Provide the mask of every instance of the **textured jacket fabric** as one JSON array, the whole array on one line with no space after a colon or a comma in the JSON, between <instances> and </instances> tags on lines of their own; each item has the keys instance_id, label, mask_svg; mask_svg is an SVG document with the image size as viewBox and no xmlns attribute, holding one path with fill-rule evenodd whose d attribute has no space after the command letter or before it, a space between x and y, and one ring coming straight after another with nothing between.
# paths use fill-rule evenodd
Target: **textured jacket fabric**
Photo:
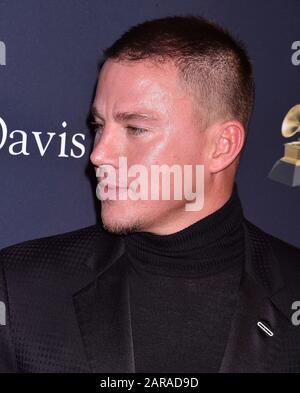
<instances>
[{"instance_id":1,"label":"textured jacket fabric","mask_svg":"<svg viewBox=\"0 0 300 393\"><path fill-rule=\"evenodd\" d=\"M0 325L0 372L66 372L70 373L87 372L102 373L135 372L134 357L130 312L130 297L126 259L123 257L125 249L124 236L108 234L98 225L63 234L29 241L3 249L0 253L0 302L6 306L5 324ZM243 228L245 239L245 264L239 289L238 302L231 324L230 333L219 372L300 372L300 325L292 324L293 302L300 301L300 250L264 232L244 218Z\"/></svg>"}]
</instances>

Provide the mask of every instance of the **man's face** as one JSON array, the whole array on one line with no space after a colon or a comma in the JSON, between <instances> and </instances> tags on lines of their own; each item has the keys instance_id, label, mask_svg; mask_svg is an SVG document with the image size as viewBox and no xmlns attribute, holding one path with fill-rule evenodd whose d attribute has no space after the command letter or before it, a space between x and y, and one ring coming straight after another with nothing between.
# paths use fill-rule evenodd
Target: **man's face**
<instances>
[{"instance_id":1,"label":"man's face","mask_svg":"<svg viewBox=\"0 0 300 393\"><path fill-rule=\"evenodd\" d=\"M199 119L195 112L195 104L191 97L181 86L176 68L171 64L164 64L159 67L146 61L138 62L115 62L109 59L102 68L93 105L94 121L100 125L95 136L94 148L91 155L91 160L95 167L103 165L109 165L114 168L117 175L116 182L121 187L125 178L118 180L119 166L119 157L126 157L128 168L135 164L141 164L147 169L149 176L149 189L151 185L150 178L151 165L158 165L188 165L205 164L207 158L205 150L206 132L201 132L199 125ZM171 200L140 200L133 200L129 197L125 200L102 200L101 216L102 221L107 230L115 232L124 233L136 230L157 233L172 233L172 227L177 219L182 219L183 215L192 214L185 210L186 199L176 200L171 194ZM127 177L128 188L134 179ZM117 196L123 192L128 190L118 189ZM173 182L171 177L171 188Z\"/></svg>"}]
</instances>

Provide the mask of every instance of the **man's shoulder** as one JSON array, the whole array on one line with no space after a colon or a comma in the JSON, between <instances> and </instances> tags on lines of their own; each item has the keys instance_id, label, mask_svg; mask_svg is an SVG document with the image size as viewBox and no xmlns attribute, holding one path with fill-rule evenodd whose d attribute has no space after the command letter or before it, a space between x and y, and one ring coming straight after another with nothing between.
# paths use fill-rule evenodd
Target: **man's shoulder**
<instances>
[{"instance_id":1,"label":"man's shoulder","mask_svg":"<svg viewBox=\"0 0 300 393\"><path fill-rule=\"evenodd\" d=\"M58 276L62 277L66 275L70 277L73 275L79 275L88 269L85 262L95 250L98 243L101 239L101 235L103 231L101 224L97 224L91 226L56 235L48 236L30 240L7 247L0 251L0 265L8 275L21 276L34 276L41 279L45 276L50 275Z\"/></svg>"},{"instance_id":2,"label":"man's shoulder","mask_svg":"<svg viewBox=\"0 0 300 393\"><path fill-rule=\"evenodd\" d=\"M256 248L256 252L260 253L264 253L267 247L271 252L278 263L282 276L283 280L290 285L296 288L300 288L300 249L297 247L265 231L257 226L253 223L247 220L245 220L250 235L252 246Z\"/></svg>"},{"instance_id":3,"label":"man's shoulder","mask_svg":"<svg viewBox=\"0 0 300 393\"><path fill-rule=\"evenodd\" d=\"M245 222L247 226L247 228L251 231L249 232L258 238L256 239L262 238L266 239L272 247L274 247L278 252L282 253L283 251L286 255L286 253L292 257L290 258L298 257L299 259L300 253L300 248L297 247L288 242L281 239L265 231L253 223L246 219L245 218Z\"/></svg>"}]
</instances>

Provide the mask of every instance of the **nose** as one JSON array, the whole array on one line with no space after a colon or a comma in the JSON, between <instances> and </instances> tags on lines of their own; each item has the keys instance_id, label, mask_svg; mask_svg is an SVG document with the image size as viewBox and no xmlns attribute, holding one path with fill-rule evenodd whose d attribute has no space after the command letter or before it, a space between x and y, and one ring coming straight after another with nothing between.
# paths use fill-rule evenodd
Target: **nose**
<instances>
[{"instance_id":1,"label":"nose","mask_svg":"<svg viewBox=\"0 0 300 393\"><path fill-rule=\"evenodd\" d=\"M101 165L110 165L117 168L120 156L124 154L124 143L121 132L115 128L111 127L106 127L102 131L100 136L96 135L93 149L90 158L91 161L94 166L97 167Z\"/></svg>"}]
</instances>

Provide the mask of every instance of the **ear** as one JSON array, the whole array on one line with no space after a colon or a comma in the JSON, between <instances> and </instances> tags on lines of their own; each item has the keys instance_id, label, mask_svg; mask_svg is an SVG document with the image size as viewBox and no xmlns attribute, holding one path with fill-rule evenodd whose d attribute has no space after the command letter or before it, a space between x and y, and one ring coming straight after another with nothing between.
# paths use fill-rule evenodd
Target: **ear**
<instances>
[{"instance_id":1,"label":"ear","mask_svg":"<svg viewBox=\"0 0 300 393\"><path fill-rule=\"evenodd\" d=\"M223 123L218 123L214 126L211 134L213 139L212 140L212 153L210 157L210 161L209 168L211 173L215 173L219 172L223 170L233 163L241 151L244 144L245 138L245 131L243 125L239 122L235 120L231 120Z\"/></svg>"}]
</instances>

